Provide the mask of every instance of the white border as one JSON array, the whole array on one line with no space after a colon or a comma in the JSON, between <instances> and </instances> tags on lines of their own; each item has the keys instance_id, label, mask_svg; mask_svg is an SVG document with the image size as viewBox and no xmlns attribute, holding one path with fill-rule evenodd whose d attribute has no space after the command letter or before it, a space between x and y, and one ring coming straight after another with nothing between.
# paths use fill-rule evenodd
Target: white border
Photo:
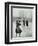
<instances>
[{"instance_id":1,"label":"white border","mask_svg":"<svg viewBox=\"0 0 38 46\"><path fill-rule=\"evenodd\" d=\"M35 10L35 6L27 5L18 5L10 4L9 7L9 36L10 42L14 42L21 41L30 41L35 40L35 35L36 37L35 32L36 32L35 29L36 25L35 27L35 12L36 14ZM11 32L10 34L11 30L11 6L18 6L29 7L34 7L33 12L33 20L32 24L33 22L32 26L32 30L33 34L32 32L32 37L28 38L30 37L25 38L27 37L21 38L17 39L19 38L13 38L11 41Z\"/></svg>"}]
</instances>

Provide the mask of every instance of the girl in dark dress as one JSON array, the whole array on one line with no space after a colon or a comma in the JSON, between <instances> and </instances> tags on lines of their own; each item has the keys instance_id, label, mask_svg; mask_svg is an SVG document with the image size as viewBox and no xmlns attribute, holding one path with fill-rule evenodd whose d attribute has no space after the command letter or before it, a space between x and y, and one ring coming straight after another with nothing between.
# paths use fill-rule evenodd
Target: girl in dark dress
<instances>
[{"instance_id":1,"label":"girl in dark dress","mask_svg":"<svg viewBox=\"0 0 38 46\"><path fill-rule=\"evenodd\" d=\"M20 24L21 26L20 21L18 21L20 22L16 21L16 37L18 33L20 38L20 35L22 31L20 27L19 28Z\"/></svg>"}]
</instances>

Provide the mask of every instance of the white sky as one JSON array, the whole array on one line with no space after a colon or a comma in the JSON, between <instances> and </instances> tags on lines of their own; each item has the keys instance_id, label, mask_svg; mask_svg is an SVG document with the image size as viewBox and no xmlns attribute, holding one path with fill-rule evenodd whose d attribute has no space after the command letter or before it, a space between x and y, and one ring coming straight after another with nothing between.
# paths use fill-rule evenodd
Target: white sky
<instances>
[{"instance_id":1,"label":"white sky","mask_svg":"<svg viewBox=\"0 0 38 46\"><path fill-rule=\"evenodd\" d=\"M13 17L25 17L25 16L29 18L30 17L32 16L32 9L25 9L21 8L23 9L19 8L14 8L12 9L13 11Z\"/></svg>"}]
</instances>

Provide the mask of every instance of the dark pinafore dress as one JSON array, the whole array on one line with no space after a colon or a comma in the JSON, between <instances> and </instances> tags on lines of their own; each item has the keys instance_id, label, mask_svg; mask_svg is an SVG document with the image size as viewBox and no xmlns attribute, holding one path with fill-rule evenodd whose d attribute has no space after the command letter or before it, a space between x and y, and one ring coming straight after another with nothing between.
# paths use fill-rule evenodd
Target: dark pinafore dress
<instances>
[{"instance_id":1,"label":"dark pinafore dress","mask_svg":"<svg viewBox=\"0 0 38 46\"><path fill-rule=\"evenodd\" d=\"M18 26L16 29L16 33L21 33L22 31Z\"/></svg>"}]
</instances>

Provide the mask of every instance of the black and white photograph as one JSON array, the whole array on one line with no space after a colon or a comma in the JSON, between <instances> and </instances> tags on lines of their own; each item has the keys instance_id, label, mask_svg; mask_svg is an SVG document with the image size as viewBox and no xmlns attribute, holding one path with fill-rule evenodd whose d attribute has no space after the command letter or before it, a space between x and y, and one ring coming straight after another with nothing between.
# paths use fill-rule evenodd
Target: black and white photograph
<instances>
[{"instance_id":1,"label":"black and white photograph","mask_svg":"<svg viewBox=\"0 0 38 46\"><path fill-rule=\"evenodd\" d=\"M36 18L37 14L36 13L36 9L37 5L35 4L28 4L28 2L25 6L23 3L7 3L6 8L6 29L7 33L6 38L8 37L8 39L6 39L8 42L13 43L26 42L33 42L37 41L36 36L36 31L37 31L35 27L36 27ZM7 7L7 5L8 5L8 6ZM8 20L7 21L7 19L8 19ZM9 21L9 22L8 23L8 21Z\"/></svg>"},{"instance_id":2,"label":"black and white photograph","mask_svg":"<svg viewBox=\"0 0 38 46\"><path fill-rule=\"evenodd\" d=\"M12 8L13 13L12 16L13 16L12 21L12 26L11 24L12 28L12 33L13 31L12 35L13 33L12 37L16 38L17 37L32 37L32 9L26 8L25 9L21 8Z\"/></svg>"}]
</instances>

